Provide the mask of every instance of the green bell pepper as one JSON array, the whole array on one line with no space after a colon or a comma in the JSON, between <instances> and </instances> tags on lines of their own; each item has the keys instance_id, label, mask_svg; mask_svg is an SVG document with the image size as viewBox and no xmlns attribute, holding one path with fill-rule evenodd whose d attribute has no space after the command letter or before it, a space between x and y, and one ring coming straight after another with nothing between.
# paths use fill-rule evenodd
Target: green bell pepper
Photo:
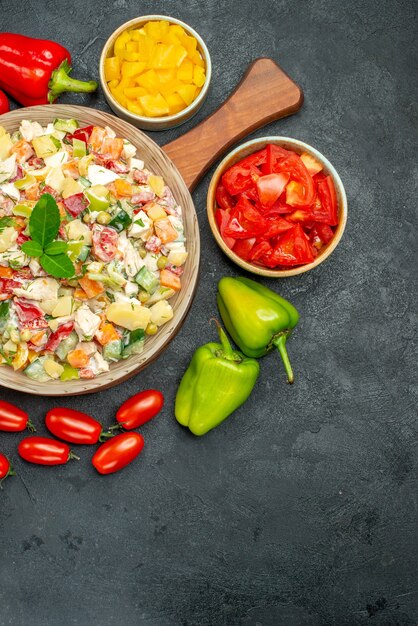
<instances>
[{"instance_id":1,"label":"green bell pepper","mask_svg":"<svg viewBox=\"0 0 418 626\"><path fill-rule=\"evenodd\" d=\"M175 407L175 415L178 422L183 425L188 427L192 433L199 436L203 435L223 422L227 417L247 400L256 382L259 372L259 365L255 359L247 358L239 352L233 350L223 329L218 325L218 331L221 343L209 343L198 348L194 354L191 362L182 379L176 396Z\"/></svg>"},{"instance_id":2,"label":"green bell pepper","mask_svg":"<svg viewBox=\"0 0 418 626\"><path fill-rule=\"evenodd\" d=\"M286 348L286 341L292 330L298 322L299 314L293 305L273 291L250 279L241 277L237 278L225 277L219 281L217 298L218 306L221 316L226 328L234 341L245 355L257 358L266 354L276 347L282 358L289 383L294 383L294 376Z\"/></svg>"}]
</instances>

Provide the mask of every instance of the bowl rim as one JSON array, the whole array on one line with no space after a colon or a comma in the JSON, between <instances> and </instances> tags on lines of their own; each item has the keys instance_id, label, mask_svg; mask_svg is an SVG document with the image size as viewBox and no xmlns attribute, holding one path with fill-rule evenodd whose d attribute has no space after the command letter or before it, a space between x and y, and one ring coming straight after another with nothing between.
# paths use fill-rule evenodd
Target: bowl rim
<instances>
[{"instance_id":1,"label":"bowl rim","mask_svg":"<svg viewBox=\"0 0 418 626\"><path fill-rule=\"evenodd\" d=\"M115 109L122 112L136 122L159 125L160 124L167 123L174 126L182 121L186 121L189 113L196 112L202 104L207 94L210 85L212 73L212 64L209 51L202 37L190 26L181 20L170 16L154 14L134 18L120 25L107 39L102 49L99 62L99 72L101 85L106 99L110 100ZM186 30L196 39L200 48L203 53L206 67L206 79L199 94L187 107L172 115L156 117L141 116L130 111L124 107L116 100L108 87L104 73L104 62L108 55L109 49L119 35L137 24L152 21L162 21L162 20L182 26Z\"/></svg>"},{"instance_id":2,"label":"bowl rim","mask_svg":"<svg viewBox=\"0 0 418 626\"><path fill-rule=\"evenodd\" d=\"M347 220L347 199L345 189L337 170L325 156L314 147L301 140L285 136L272 135L249 140L233 149L222 159L212 176L207 193L207 211L208 219L212 233L219 246L223 251L235 264L252 273L272 278L282 278L296 276L315 268L328 258L336 248L341 239L345 229ZM275 143L286 147L299 149L298 153L304 151L308 152L323 164L329 175L333 177L338 198L338 207L339 221L333 238L313 262L290 269L280 270L266 268L245 261L231 250L224 242L219 231L215 218L215 193L220 177L229 166L240 160L241 154L250 148L254 148L248 154L264 147L269 143Z\"/></svg>"}]
</instances>

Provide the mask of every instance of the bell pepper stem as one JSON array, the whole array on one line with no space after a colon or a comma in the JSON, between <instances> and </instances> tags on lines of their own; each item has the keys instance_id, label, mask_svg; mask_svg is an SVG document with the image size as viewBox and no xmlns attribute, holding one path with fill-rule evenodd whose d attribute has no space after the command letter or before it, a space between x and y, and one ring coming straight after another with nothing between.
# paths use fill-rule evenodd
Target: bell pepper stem
<instances>
[{"instance_id":1,"label":"bell pepper stem","mask_svg":"<svg viewBox=\"0 0 418 626\"><path fill-rule=\"evenodd\" d=\"M288 382L289 384L293 384L294 380L294 376L292 368L286 348L286 344L287 334L284 333L279 335L273 339L273 343L278 350L282 359L287 376Z\"/></svg>"},{"instance_id":2,"label":"bell pepper stem","mask_svg":"<svg viewBox=\"0 0 418 626\"><path fill-rule=\"evenodd\" d=\"M210 321L214 321L216 325L220 341L222 345L222 350L224 358L228 360L236 360L236 355L233 350L231 345L225 332L217 319L213 318Z\"/></svg>"},{"instance_id":3,"label":"bell pepper stem","mask_svg":"<svg viewBox=\"0 0 418 626\"><path fill-rule=\"evenodd\" d=\"M76 455L73 451L70 451L69 455L67 460L75 460L79 461L80 459L80 457Z\"/></svg>"},{"instance_id":4,"label":"bell pepper stem","mask_svg":"<svg viewBox=\"0 0 418 626\"><path fill-rule=\"evenodd\" d=\"M78 92L92 92L96 90L98 85L96 81L82 81L71 78L69 75L72 69L67 60L64 60L59 66L59 67L52 72L50 80L48 84L49 89L48 98L49 103L53 103L60 94L67 91Z\"/></svg>"}]
</instances>

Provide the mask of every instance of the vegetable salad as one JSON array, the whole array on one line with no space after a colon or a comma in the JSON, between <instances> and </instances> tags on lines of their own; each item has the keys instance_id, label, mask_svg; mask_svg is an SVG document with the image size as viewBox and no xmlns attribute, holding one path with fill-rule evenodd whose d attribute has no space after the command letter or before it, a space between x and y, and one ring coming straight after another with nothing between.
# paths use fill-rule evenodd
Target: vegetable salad
<instances>
[{"instance_id":1,"label":"vegetable salad","mask_svg":"<svg viewBox=\"0 0 418 626\"><path fill-rule=\"evenodd\" d=\"M89 379L109 370L110 364L142 351L147 336L156 334L159 328L174 317L169 299L181 289L181 277L187 256L181 208L162 178L146 169L135 148L128 140L116 136L111 128L94 126L80 127L76 120L64 119L44 127L36 122L24 120L18 131L11 135L0 127L0 364L10 366L37 381Z\"/></svg>"}]
</instances>

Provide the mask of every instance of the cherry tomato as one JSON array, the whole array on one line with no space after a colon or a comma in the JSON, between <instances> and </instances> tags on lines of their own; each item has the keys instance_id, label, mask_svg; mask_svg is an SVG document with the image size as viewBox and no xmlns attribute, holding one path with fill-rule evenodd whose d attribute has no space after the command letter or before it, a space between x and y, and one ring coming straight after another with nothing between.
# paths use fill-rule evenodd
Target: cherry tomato
<instances>
[{"instance_id":1,"label":"cherry tomato","mask_svg":"<svg viewBox=\"0 0 418 626\"><path fill-rule=\"evenodd\" d=\"M139 455L143 448L144 444L144 439L140 434L132 432L127 432L116 436L112 439L101 445L93 456L92 463L98 472L102 474L108 474L116 472L128 465Z\"/></svg>"},{"instance_id":2,"label":"cherry tomato","mask_svg":"<svg viewBox=\"0 0 418 626\"><path fill-rule=\"evenodd\" d=\"M16 406L5 401L0 400L0 431L13 432L21 432L26 428L33 433L36 429L30 421L27 413L17 407Z\"/></svg>"},{"instance_id":3,"label":"cherry tomato","mask_svg":"<svg viewBox=\"0 0 418 626\"><path fill-rule=\"evenodd\" d=\"M95 257L104 262L109 262L115 257L117 250L118 238L118 234L116 230L96 224L93 226L93 252Z\"/></svg>"},{"instance_id":4,"label":"cherry tomato","mask_svg":"<svg viewBox=\"0 0 418 626\"><path fill-rule=\"evenodd\" d=\"M151 389L145 390L135 395L122 404L116 415L117 422L122 425L125 430L131 430L137 428L149 421L159 413L163 406L164 402L163 394L159 391Z\"/></svg>"},{"instance_id":5,"label":"cherry tomato","mask_svg":"<svg viewBox=\"0 0 418 626\"><path fill-rule=\"evenodd\" d=\"M15 473L7 457L0 453L0 488L4 478L5 480L8 476L15 475Z\"/></svg>"},{"instance_id":6,"label":"cherry tomato","mask_svg":"<svg viewBox=\"0 0 418 626\"><path fill-rule=\"evenodd\" d=\"M59 407L53 409L48 412L45 419L45 423L49 431L55 436L68 442L76 444L94 444L114 435L111 432L103 433L102 425L97 421L87 414L67 408Z\"/></svg>"},{"instance_id":7,"label":"cherry tomato","mask_svg":"<svg viewBox=\"0 0 418 626\"><path fill-rule=\"evenodd\" d=\"M50 438L34 436L25 438L19 443L18 452L21 457L28 462L43 465L59 465L67 463L71 459L78 459L80 458L73 454L68 445L62 442Z\"/></svg>"}]
</instances>

